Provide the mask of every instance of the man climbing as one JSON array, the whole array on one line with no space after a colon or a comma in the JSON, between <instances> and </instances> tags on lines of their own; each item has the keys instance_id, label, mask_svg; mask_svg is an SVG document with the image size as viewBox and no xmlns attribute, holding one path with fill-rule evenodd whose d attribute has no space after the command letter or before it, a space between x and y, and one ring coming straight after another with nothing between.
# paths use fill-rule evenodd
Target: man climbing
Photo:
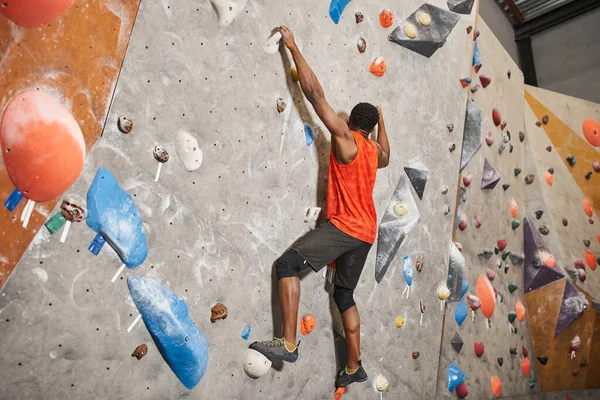
<instances>
[{"instance_id":1,"label":"man climbing","mask_svg":"<svg viewBox=\"0 0 600 400\"><path fill-rule=\"evenodd\" d=\"M252 343L249 347L271 358L283 359L288 362L295 362L298 357L296 338L300 288L298 273L309 266L316 272L335 259L335 272L333 297L341 315L348 347L348 358L347 365L336 378L335 387L344 387L354 382L364 382L368 377L360 362L360 319L353 295L369 251L376 237L377 219L372 195L375 182L377 169L387 166L389 162L389 145L381 109L367 103L360 103L354 107L347 122L338 117L326 100L321 85L296 45L292 32L286 26L278 27L285 45L290 51L297 69L301 89L319 117L331 133L331 148L327 200L327 222L298 240L276 261L275 266L278 279L283 323L283 337ZM377 143L368 138L377 124L378 128Z\"/></svg>"}]
</instances>

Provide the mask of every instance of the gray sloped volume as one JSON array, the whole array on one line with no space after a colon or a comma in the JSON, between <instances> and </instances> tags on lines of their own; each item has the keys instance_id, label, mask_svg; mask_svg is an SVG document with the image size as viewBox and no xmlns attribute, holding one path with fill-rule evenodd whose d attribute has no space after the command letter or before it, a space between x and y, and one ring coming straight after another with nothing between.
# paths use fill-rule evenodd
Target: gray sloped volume
<instances>
[{"instance_id":1,"label":"gray sloped volume","mask_svg":"<svg viewBox=\"0 0 600 400\"><path fill-rule=\"evenodd\" d=\"M381 282L398 250L404 242L408 234L413 228L417 226L420 220L420 214L415 200L410 189L410 181L404 172L402 174L387 207L379 227L377 245L377 250L375 276L377 283ZM398 203L403 203L408 211L406 215L400 216L394 212L394 206Z\"/></svg>"},{"instance_id":2,"label":"gray sloped volume","mask_svg":"<svg viewBox=\"0 0 600 400\"><path fill-rule=\"evenodd\" d=\"M460 300L462 296L462 286L464 273L463 273L465 265L465 259L454 243L451 243L451 249L450 258L448 271L447 284L450 293L447 302L456 302Z\"/></svg>"},{"instance_id":3,"label":"gray sloped volume","mask_svg":"<svg viewBox=\"0 0 600 400\"><path fill-rule=\"evenodd\" d=\"M482 145L481 131L482 121L482 112L472 100L468 99L467 100L462 148L460 169L461 173L468 163L479 150Z\"/></svg>"},{"instance_id":4,"label":"gray sloped volume","mask_svg":"<svg viewBox=\"0 0 600 400\"><path fill-rule=\"evenodd\" d=\"M391 33L388 37L389 40L399 45L429 58L440 48L444 45L447 37L454 27L460 18L458 15L429 4L423 4ZM411 38L405 35L403 27L408 24L413 24L416 28L417 34L415 38ZM425 13L429 15L431 19L431 24L426 26L418 22L418 14Z\"/></svg>"},{"instance_id":5,"label":"gray sloped volume","mask_svg":"<svg viewBox=\"0 0 600 400\"><path fill-rule=\"evenodd\" d=\"M474 0L448 0L447 3L449 9L454 12L461 14L465 14L469 15L471 12L474 2Z\"/></svg>"},{"instance_id":6,"label":"gray sloped volume","mask_svg":"<svg viewBox=\"0 0 600 400\"><path fill-rule=\"evenodd\" d=\"M428 178L428 170L423 164L419 163L414 163L404 167L404 171L405 171L416 193L420 200L422 200L425 188Z\"/></svg>"}]
</instances>

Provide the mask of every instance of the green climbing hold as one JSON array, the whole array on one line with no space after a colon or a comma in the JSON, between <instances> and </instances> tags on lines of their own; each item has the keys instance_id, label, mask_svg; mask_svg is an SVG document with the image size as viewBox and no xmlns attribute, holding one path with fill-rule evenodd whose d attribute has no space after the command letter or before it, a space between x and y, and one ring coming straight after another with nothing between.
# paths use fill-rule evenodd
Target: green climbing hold
<instances>
[{"instance_id":1,"label":"green climbing hold","mask_svg":"<svg viewBox=\"0 0 600 400\"><path fill-rule=\"evenodd\" d=\"M511 186L508 184L503 184L502 187L504 190L505 191Z\"/></svg>"},{"instance_id":2,"label":"green climbing hold","mask_svg":"<svg viewBox=\"0 0 600 400\"><path fill-rule=\"evenodd\" d=\"M53 234L61 228L67 222L61 212L60 212L56 214L45 223L45 225L48 230L51 234Z\"/></svg>"},{"instance_id":3,"label":"green climbing hold","mask_svg":"<svg viewBox=\"0 0 600 400\"><path fill-rule=\"evenodd\" d=\"M511 324L516 320L517 316L516 312L512 311L508 313L508 319Z\"/></svg>"},{"instance_id":4,"label":"green climbing hold","mask_svg":"<svg viewBox=\"0 0 600 400\"><path fill-rule=\"evenodd\" d=\"M519 221L515 220L514 219L511 223L512 230L516 230L520 225Z\"/></svg>"},{"instance_id":5,"label":"green climbing hold","mask_svg":"<svg viewBox=\"0 0 600 400\"><path fill-rule=\"evenodd\" d=\"M566 159L569 164L569 165L573 166L576 162L575 156L571 155L566 158Z\"/></svg>"},{"instance_id":6,"label":"green climbing hold","mask_svg":"<svg viewBox=\"0 0 600 400\"><path fill-rule=\"evenodd\" d=\"M517 348L515 347L511 347L509 350L511 355L512 355L516 356L517 354Z\"/></svg>"},{"instance_id":7,"label":"green climbing hold","mask_svg":"<svg viewBox=\"0 0 600 400\"><path fill-rule=\"evenodd\" d=\"M514 172L515 177L516 177L521 173L521 169L520 168L516 168L515 167Z\"/></svg>"},{"instance_id":8,"label":"green climbing hold","mask_svg":"<svg viewBox=\"0 0 600 400\"><path fill-rule=\"evenodd\" d=\"M514 293L518 288L518 286L513 283L511 283L508 285L508 289L510 293Z\"/></svg>"},{"instance_id":9,"label":"green climbing hold","mask_svg":"<svg viewBox=\"0 0 600 400\"><path fill-rule=\"evenodd\" d=\"M513 327L512 331L514 334L518 334L518 331L516 327Z\"/></svg>"},{"instance_id":10,"label":"green climbing hold","mask_svg":"<svg viewBox=\"0 0 600 400\"><path fill-rule=\"evenodd\" d=\"M510 256L511 252L507 250L503 252L501 256L503 261L505 260Z\"/></svg>"},{"instance_id":11,"label":"green climbing hold","mask_svg":"<svg viewBox=\"0 0 600 400\"><path fill-rule=\"evenodd\" d=\"M531 378L530 379L529 384L529 388L532 389L535 387L538 381L538 379L537 377L533 377Z\"/></svg>"}]
</instances>

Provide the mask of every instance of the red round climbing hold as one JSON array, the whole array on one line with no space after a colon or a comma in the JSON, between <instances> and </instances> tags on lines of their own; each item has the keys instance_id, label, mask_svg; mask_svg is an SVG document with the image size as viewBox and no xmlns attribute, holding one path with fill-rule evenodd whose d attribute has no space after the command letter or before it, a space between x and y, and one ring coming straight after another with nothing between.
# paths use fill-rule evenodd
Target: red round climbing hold
<instances>
[{"instance_id":1,"label":"red round climbing hold","mask_svg":"<svg viewBox=\"0 0 600 400\"><path fill-rule=\"evenodd\" d=\"M591 250L587 250L584 255L586 262L592 271L595 271L597 266L597 261L595 255Z\"/></svg>"},{"instance_id":2,"label":"red round climbing hold","mask_svg":"<svg viewBox=\"0 0 600 400\"><path fill-rule=\"evenodd\" d=\"M0 7L0 12L14 23L27 28L36 27L43 25L53 20L64 13L74 4L75 0L2 0Z\"/></svg>"},{"instance_id":3,"label":"red round climbing hold","mask_svg":"<svg viewBox=\"0 0 600 400\"><path fill-rule=\"evenodd\" d=\"M506 248L507 244L506 240L498 240L497 242L497 246L499 251L503 251Z\"/></svg>"},{"instance_id":4,"label":"red round climbing hold","mask_svg":"<svg viewBox=\"0 0 600 400\"><path fill-rule=\"evenodd\" d=\"M384 28L387 28L393 25L393 12L389 9L383 9L379 15L380 23Z\"/></svg>"},{"instance_id":5,"label":"red round climbing hold","mask_svg":"<svg viewBox=\"0 0 600 400\"><path fill-rule=\"evenodd\" d=\"M482 356L484 353L484 344L481 342L475 342L474 345L474 349L475 353L478 358Z\"/></svg>"},{"instance_id":6,"label":"red round climbing hold","mask_svg":"<svg viewBox=\"0 0 600 400\"><path fill-rule=\"evenodd\" d=\"M27 198L37 202L49 201L62 195L77 180L83 168L86 152L84 139L78 124L69 111L53 98L39 91L29 91L17 95L9 104L3 116L0 128L0 138L5 165L10 178L15 186Z\"/></svg>"},{"instance_id":7,"label":"red round climbing hold","mask_svg":"<svg viewBox=\"0 0 600 400\"><path fill-rule=\"evenodd\" d=\"M584 135L590 144L596 147L600 147L600 123L590 118L583 121L583 129Z\"/></svg>"},{"instance_id":8,"label":"red round climbing hold","mask_svg":"<svg viewBox=\"0 0 600 400\"><path fill-rule=\"evenodd\" d=\"M499 110L495 109L493 109L492 114L493 122L495 126L499 126L501 124L502 120L501 114L500 114Z\"/></svg>"},{"instance_id":9,"label":"red round climbing hold","mask_svg":"<svg viewBox=\"0 0 600 400\"><path fill-rule=\"evenodd\" d=\"M586 215L589 217L592 217L593 213L593 208L591 203L586 199L582 200L582 206Z\"/></svg>"},{"instance_id":10,"label":"red round climbing hold","mask_svg":"<svg viewBox=\"0 0 600 400\"><path fill-rule=\"evenodd\" d=\"M481 274L478 278L476 286L476 293L477 297L481 300L481 306L480 308L483 315L487 318L491 318L494 312L496 302L494 290L490 283L488 279Z\"/></svg>"},{"instance_id":11,"label":"red round climbing hold","mask_svg":"<svg viewBox=\"0 0 600 400\"><path fill-rule=\"evenodd\" d=\"M460 397L458 398L463 399L467 397L468 395L468 389L466 385L467 384L463 382L461 385L457 386L455 390L457 397Z\"/></svg>"},{"instance_id":12,"label":"red round climbing hold","mask_svg":"<svg viewBox=\"0 0 600 400\"><path fill-rule=\"evenodd\" d=\"M479 75L479 77L481 84L484 89L488 87L491 82L491 78L485 75Z\"/></svg>"}]
</instances>

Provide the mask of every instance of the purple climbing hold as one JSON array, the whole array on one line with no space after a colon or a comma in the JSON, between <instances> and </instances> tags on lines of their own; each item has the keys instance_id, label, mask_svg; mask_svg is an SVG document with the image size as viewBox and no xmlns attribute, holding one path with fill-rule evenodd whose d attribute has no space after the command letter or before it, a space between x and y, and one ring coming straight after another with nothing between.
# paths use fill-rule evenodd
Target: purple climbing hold
<instances>
[{"instance_id":1,"label":"purple climbing hold","mask_svg":"<svg viewBox=\"0 0 600 400\"><path fill-rule=\"evenodd\" d=\"M484 165L481 184L481 189L493 189L497 184L501 178L500 174L490 162L486 158L484 161Z\"/></svg>"},{"instance_id":2,"label":"purple climbing hold","mask_svg":"<svg viewBox=\"0 0 600 400\"><path fill-rule=\"evenodd\" d=\"M570 282L566 282L565 289L563 295L554 337L556 337L570 324L576 319L588 308L589 304L584 294L578 291Z\"/></svg>"},{"instance_id":3,"label":"purple climbing hold","mask_svg":"<svg viewBox=\"0 0 600 400\"><path fill-rule=\"evenodd\" d=\"M524 289L526 293L556 281L565 277L564 272L557 262L553 269L545 266L541 259L540 251L544 251L549 252L542 237L536 228L533 222L530 218L526 217L523 222L524 248L525 257L524 264Z\"/></svg>"}]
</instances>

